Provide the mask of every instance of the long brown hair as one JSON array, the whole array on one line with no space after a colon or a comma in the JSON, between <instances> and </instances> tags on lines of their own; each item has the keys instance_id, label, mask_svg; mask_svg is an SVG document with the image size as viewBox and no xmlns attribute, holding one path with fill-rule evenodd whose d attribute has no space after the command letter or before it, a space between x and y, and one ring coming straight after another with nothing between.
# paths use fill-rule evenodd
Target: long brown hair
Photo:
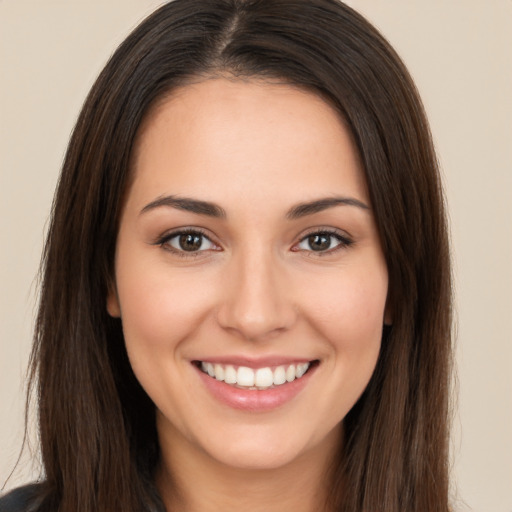
<instances>
[{"instance_id":1,"label":"long brown hair","mask_svg":"<svg viewBox=\"0 0 512 512\"><path fill-rule=\"evenodd\" d=\"M39 510L93 512L164 510L152 481L159 454L153 404L135 379L126 355L120 321L107 316L106 294L113 275L114 256L120 208L130 175L130 156L140 124L156 101L189 81L219 75L278 80L314 91L336 108L350 128L361 157L389 274L389 302L394 324L384 329L382 347L377 367L366 391L345 419L343 453L338 454L332 474L330 509L347 512L402 511L448 511L447 451L451 349L451 287L448 243L442 191L428 125L415 86L400 59L382 36L365 19L337 0L174 0L159 9L136 28L114 54L91 89L72 134L53 205L53 212L43 257L41 294L32 359L32 377L37 386L44 480L39 489Z\"/></svg>"}]
</instances>

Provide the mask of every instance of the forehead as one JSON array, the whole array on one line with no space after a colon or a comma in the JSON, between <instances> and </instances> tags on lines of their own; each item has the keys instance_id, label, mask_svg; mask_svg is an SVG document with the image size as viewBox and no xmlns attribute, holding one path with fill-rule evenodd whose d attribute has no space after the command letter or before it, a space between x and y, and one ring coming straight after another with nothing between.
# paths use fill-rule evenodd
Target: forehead
<instances>
[{"instance_id":1,"label":"forehead","mask_svg":"<svg viewBox=\"0 0 512 512\"><path fill-rule=\"evenodd\" d=\"M153 108L140 130L132 161L134 173L133 189L155 196L172 193L201 196L210 200L251 195L269 199L277 191L284 202L289 195L292 202L299 196L304 199L341 193L367 198L365 178L351 135L341 117L330 105L317 95L289 85L218 78L188 85L178 89Z\"/></svg>"}]
</instances>

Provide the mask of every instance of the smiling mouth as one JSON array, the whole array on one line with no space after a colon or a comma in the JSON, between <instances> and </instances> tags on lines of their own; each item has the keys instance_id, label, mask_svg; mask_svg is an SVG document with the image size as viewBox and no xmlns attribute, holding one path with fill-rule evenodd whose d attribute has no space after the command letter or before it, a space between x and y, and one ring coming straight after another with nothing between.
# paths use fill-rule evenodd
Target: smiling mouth
<instances>
[{"instance_id":1,"label":"smiling mouth","mask_svg":"<svg viewBox=\"0 0 512 512\"><path fill-rule=\"evenodd\" d=\"M226 365L204 361L195 361L196 366L204 373L217 380L236 388L250 390L266 390L278 387L302 378L311 368L319 363L318 359L310 362L282 365L274 367L264 367L256 369L243 366Z\"/></svg>"}]
</instances>

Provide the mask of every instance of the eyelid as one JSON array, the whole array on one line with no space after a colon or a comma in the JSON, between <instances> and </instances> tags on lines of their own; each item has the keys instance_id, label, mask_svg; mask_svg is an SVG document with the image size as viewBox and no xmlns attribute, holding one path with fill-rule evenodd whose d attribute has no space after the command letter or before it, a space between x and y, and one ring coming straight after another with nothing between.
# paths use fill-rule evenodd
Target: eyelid
<instances>
[{"instance_id":1,"label":"eyelid","mask_svg":"<svg viewBox=\"0 0 512 512\"><path fill-rule=\"evenodd\" d=\"M194 257L203 256L210 251L222 251L221 247L205 229L193 226L184 226L186 227L175 228L162 234L152 242L152 245L161 246L165 249L181 257ZM345 231L336 228L319 226L310 229L302 233L291 249L294 252L300 252L309 253L308 255L320 256L334 253L339 250L349 248L354 242L353 237ZM186 251L177 249L168 244L169 240L181 235L187 234L198 234L207 239L207 240L216 247L195 251ZM312 235L327 235L338 239L340 243L334 247L323 251L318 251L299 249L299 244Z\"/></svg>"},{"instance_id":2,"label":"eyelid","mask_svg":"<svg viewBox=\"0 0 512 512\"><path fill-rule=\"evenodd\" d=\"M166 232L158 237L151 245L161 246L163 249L181 257L192 257L204 256L206 252L222 250L217 242L214 241L212 236L206 232L203 228L192 226L185 226L187 227L175 228ZM177 249L171 246L168 242L172 239L178 236L192 234L200 235L208 240L216 248L194 251L186 251Z\"/></svg>"},{"instance_id":3,"label":"eyelid","mask_svg":"<svg viewBox=\"0 0 512 512\"><path fill-rule=\"evenodd\" d=\"M349 248L354 242L353 237L345 231L331 227L323 227L319 227L311 228L304 233L301 234L299 239L293 246L291 250L295 252L302 252L309 253L308 256L312 255L321 256L334 253L339 250ZM337 238L340 243L333 248L322 251L305 250L298 248L298 245L304 241L309 237L313 235L322 235L320 234L331 236Z\"/></svg>"}]
</instances>

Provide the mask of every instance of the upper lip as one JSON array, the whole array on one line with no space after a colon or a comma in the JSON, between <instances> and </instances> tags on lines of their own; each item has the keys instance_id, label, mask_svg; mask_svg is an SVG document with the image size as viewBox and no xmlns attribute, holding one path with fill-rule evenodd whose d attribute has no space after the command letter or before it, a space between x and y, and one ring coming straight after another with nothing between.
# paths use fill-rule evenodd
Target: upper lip
<instances>
[{"instance_id":1,"label":"upper lip","mask_svg":"<svg viewBox=\"0 0 512 512\"><path fill-rule=\"evenodd\" d=\"M254 369L266 367L273 367L304 363L312 362L316 360L315 358L311 358L287 356L268 356L255 358L253 357L230 355L232 356L215 356L195 359L194 362L208 362L213 364L217 364L248 367Z\"/></svg>"}]
</instances>

